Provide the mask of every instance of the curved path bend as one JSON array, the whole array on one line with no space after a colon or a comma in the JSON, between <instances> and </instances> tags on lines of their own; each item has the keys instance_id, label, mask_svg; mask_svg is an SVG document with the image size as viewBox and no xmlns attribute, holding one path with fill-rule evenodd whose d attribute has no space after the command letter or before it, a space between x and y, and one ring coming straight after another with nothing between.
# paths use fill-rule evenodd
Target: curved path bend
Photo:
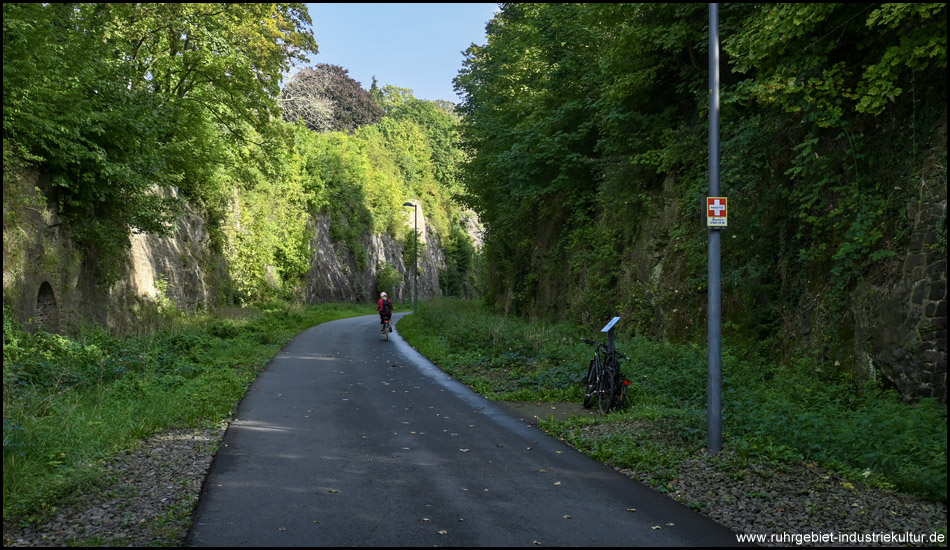
<instances>
[{"instance_id":1,"label":"curved path bend","mask_svg":"<svg viewBox=\"0 0 950 550\"><path fill-rule=\"evenodd\" d=\"M728 546L737 546L734 532L594 460L517 419L445 374L404 342L396 331L388 343L379 335L377 315L324 323L301 333L277 355L250 388L227 431L205 482L187 544L194 546Z\"/></svg>"}]
</instances>

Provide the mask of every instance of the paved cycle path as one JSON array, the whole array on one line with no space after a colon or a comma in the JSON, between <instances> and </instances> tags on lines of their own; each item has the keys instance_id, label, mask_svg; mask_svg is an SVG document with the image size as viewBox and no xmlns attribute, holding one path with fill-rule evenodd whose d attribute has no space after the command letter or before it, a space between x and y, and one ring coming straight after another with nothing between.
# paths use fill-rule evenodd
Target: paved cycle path
<instances>
[{"instance_id":1,"label":"paved cycle path","mask_svg":"<svg viewBox=\"0 0 950 550\"><path fill-rule=\"evenodd\" d=\"M517 419L439 370L394 334L388 343L380 335L377 315L323 323L300 334L277 355L250 388L226 433L205 482L187 544L198 546L736 546L735 533L595 461Z\"/></svg>"}]
</instances>

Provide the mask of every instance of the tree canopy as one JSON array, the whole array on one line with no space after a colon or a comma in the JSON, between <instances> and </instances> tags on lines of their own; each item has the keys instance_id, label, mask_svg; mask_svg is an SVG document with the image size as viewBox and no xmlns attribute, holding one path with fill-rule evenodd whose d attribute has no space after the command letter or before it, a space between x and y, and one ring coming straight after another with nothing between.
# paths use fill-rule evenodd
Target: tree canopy
<instances>
[{"instance_id":1,"label":"tree canopy","mask_svg":"<svg viewBox=\"0 0 950 550\"><path fill-rule=\"evenodd\" d=\"M327 64L319 64L312 68L305 68L298 72L284 88L281 97L285 118L289 121L303 120L309 129L320 132L325 131L351 131L357 128L378 122L384 114L369 92L363 89L360 84L349 76L347 70L339 66Z\"/></svg>"},{"instance_id":2,"label":"tree canopy","mask_svg":"<svg viewBox=\"0 0 950 550\"><path fill-rule=\"evenodd\" d=\"M77 240L116 258L125 247L129 230L163 233L174 215L174 188L212 210L221 208L215 173L235 143L273 138L281 75L318 48L309 29L310 19L303 4L279 3L247 4L41 4L5 3L3 9L3 67L4 151L17 151L21 156L40 165L51 176L53 198Z\"/></svg>"},{"instance_id":3,"label":"tree canopy","mask_svg":"<svg viewBox=\"0 0 950 550\"><path fill-rule=\"evenodd\" d=\"M613 4L504 4L487 27L487 44L470 46L455 84L463 99L462 143L468 157L462 172L468 201L485 225L490 294L498 305L511 312L603 319L624 311L635 312L640 327L686 327L693 321L683 312L679 321L655 322L665 312L696 310L705 287L705 235L701 221L701 201L706 192L706 150L708 17L706 4ZM772 334L784 311L810 286L819 286L831 311L846 312L848 298L862 278L893 257L905 236L909 181L930 150L930 128L946 116L946 4L728 4L719 11L722 46L723 192L731 196L743 228L768 228L767 235L755 230L732 231L723 262L726 290L747 314L742 321L749 330ZM651 274L674 263L676 271L656 280ZM677 252L644 256L644 247ZM663 233L642 235L648 223ZM828 274L825 281L811 279L812 273ZM659 262L650 268L632 261Z\"/></svg>"}]
</instances>

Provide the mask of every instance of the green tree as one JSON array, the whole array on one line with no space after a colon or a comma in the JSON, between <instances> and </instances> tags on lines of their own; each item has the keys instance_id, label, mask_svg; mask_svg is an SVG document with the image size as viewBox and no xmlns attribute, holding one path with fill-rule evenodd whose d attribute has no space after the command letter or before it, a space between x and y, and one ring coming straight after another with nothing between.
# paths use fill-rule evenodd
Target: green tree
<instances>
[{"instance_id":1,"label":"green tree","mask_svg":"<svg viewBox=\"0 0 950 550\"><path fill-rule=\"evenodd\" d=\"M398 102L392 101L392 95L388 95L387 110L389 116L400 121L409 121L418 125L426 137L433 165L435 169L434 176L444 186L456 191L457 168L463 158L458 145L459 140L458 121L455 116L434 102L414 98L410 92L405 95L400 94ZM393 91L393 87L386 86L387 92Z\"/></svg>"},{"instance_id":2,"label":"green tree","mask_svg":"<svg viewBox=\"0 0 950 550\"><path fill-rule=\"evenodd\" d=\"M946 5L940 4L775 4L744 12L743 26L736 28L723 43L739 76L731 99L746 112L754 112L765 125L745 130L759 133L759 142L774 141L768 133L780 128L785 141L775 147L789 151L781 156L784 173L775 183L779 193L758 194L760 207L774 214L791 206L791 216L780 216L781 234L797 271L828 272L833 309L843 312L848 295L870 267L896 256L905 218L902 206L907 199L905 181L921 162L923 130L931 123L928 119L946 108Z\"/></svg>"},{"instance_id":3,"label":"green tree","mask_svg":"<svg viewBox=\"0 0 950 550\"><path fill-rule=\"evenodd\" d=\"M665 311L693 310L706 283L704 232L696 230L707 185L707 6L698 4L505 4L487 26L487 43L470 47L455 83L463 98L461 132L466 159L461 172L466 200L486 226L487 291L497 303L514 312L562 311L581 319L599 318L632 309L652 327ZM723 41L723 191L745 207L736 212L743 227L769 227L768 238L758 231L734 231L724 261L725 289L750 313L741 322L762 337L771 333L810 286L818 286L828 309L847 316L846 300L861 279L894 258L906 234L907 184L931 140L925 129L944 116L946 100L946 9L944 4L733 4L721 9L720 30ZM652 282L645 264L663 257L676 266L676 276ZM662 234L644 235L643 222L663 218ZM644 253L647 246L664 249L657 256Z\"/></svg>"},{"instance_id":4,"label":"green tree","mask_svg":"<svg viewBox=\"0 0 950 550\"><path fill-rule=\"evenodd\" d=\"M308 28L310 21L303 4L4 4L4 141L41 166L52 177L52 196L75 239L112 259L101 264L110 270L123 254L129 231L165 232L175 213L175 189L220 214L224 198L216 170L226 160L233 143L275 137L272 122L279 111L276 99L281 75L317 47Z\"/></svg>"},{"instance_id":5,"label":"green tree","mask_svg":"<svg viewBox=\"0 0 950 550\"><path fill-rule=\"evenodd\" d=\"M363 126L371 125L379 121L384 113L371 94L362 88L360 84L349 76L347 70L339 66L327 64L320 64L312 68L305 68L298 72L284 88L282 95L285 118L292 122L298 119L303 120L310 129L316 131L351 131Z\"/></svg>"},{"instance_id":6,"label":"green tree","mask_svg":"<svg viewBox=\"0 0 950 550\"><path fill-rule=\"evenodd\" d=\"M605 169L598 148L601 138L595 108L602 94L599 67L603 35L587 6L575 4L507 4L487 26L488 44L470 47L455 83L464 100L460 106L462 141L467 158L462 177L466 187L466 200L486 226L486 252L493 276L487 283L489 294L504 295L510 292L513 298L504 300L514 312L543 306L536 301L538 277L530 273L541 254L553 261L573 213L586 211ZM536 254L543 247L548 252Z\"/></svg>"},{"instance_id":7,"label":"green tree","mask_svg":"<svg viewBox=\"0 0 950 550\"><path fill-rule=\"evenodd\" d=\"M946 68L946 5L931 3L903 4L787 4L777 3L752 11L744 20L744 25L725 39L724 44L737 71L755 76L743 82L743 91L764 103L777 105L787 112L800 114L804 121L827 127L845 123L844 117L854 112L879 115L912 84L908 77L916 73L923 75L930 69Z\"/></svg>"}]
</instances>

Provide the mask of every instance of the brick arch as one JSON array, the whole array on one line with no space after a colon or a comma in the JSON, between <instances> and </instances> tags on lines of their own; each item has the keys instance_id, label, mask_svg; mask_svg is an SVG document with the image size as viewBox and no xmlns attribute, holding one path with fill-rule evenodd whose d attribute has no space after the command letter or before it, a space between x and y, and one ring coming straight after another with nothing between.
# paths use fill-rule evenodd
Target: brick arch
<instances>
[{"instance_id":1,"label":"brick arch","mask_svg":"<svg viewBox=\"0 0 950 550\"><path fill-rule=\"evenodd\" d=\"M57 305L55 293L49 282L45 281L40 286L37 296L35 319L39 327L48 332L58 332L59 328L59 309Z\"/></svg>"}]
</instances>

